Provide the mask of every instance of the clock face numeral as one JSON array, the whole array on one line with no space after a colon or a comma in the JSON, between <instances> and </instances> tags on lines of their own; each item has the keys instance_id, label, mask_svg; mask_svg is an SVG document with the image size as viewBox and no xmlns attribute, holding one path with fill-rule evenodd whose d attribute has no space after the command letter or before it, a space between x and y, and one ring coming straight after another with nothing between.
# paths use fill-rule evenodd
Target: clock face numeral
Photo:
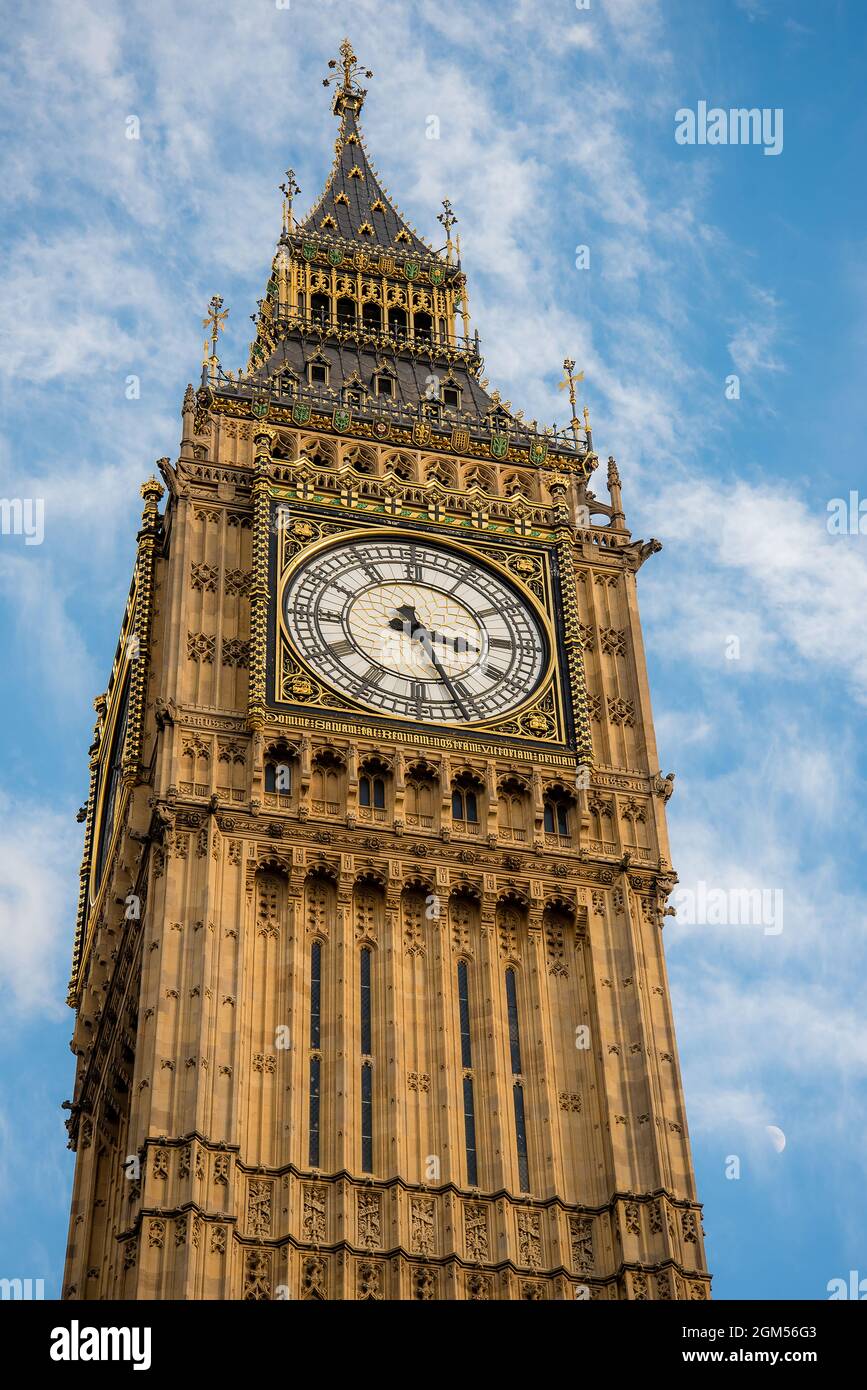
<instances>
[{"instance_id":1,"label":"clock face numeral","mask_svg":"<svg viewBox=\"0 0 867 1390\"><path fill-rule=\"evenodd\" d=\"M506 713L528 698L544 675L548 646L536 613L503 578L483 564L469 565L465 558L443 546L416 541L386 538L345 541L317 554L294 574L284 593L284 619L291 641L319 676L354 699L393 716L430 722L464 724L485 721Z\"/></svg>"}]
</instances>

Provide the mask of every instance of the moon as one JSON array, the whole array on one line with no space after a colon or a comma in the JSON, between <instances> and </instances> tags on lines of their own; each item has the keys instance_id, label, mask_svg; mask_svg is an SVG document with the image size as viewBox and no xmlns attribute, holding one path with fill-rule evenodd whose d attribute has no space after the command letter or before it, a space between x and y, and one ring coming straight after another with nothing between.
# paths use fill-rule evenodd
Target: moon
<instances>
[{"instance_id":1,"label":"moon","mask_svg":"<svg viewBox=\"0 0 867 1390\"><path fill-rule=\"evenodd\" d=\"M769 1125L766 1130L772 1144L777 1153L782 1153L786 1146L786 1137L784 1131L777 1126Z\"/></svg>"}]
</instances>

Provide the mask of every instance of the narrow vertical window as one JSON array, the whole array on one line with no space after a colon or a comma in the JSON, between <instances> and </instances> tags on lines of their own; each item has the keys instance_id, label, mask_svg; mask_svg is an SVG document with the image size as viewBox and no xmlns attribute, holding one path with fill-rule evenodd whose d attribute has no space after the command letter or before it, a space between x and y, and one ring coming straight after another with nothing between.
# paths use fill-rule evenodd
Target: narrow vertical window
<instances>
[{"instance_id":1,"label":"narrow vertical window","mask_svg":"<svg viewBox=\"0 0 867 1390\"><path fill-rule=\"evenodd\" d=\"M371 952L369 948L363 948L360 954L360 984L361 1052L363 1056L369 1056L372 1050L371 1043Z\"/></svg>"},{"instance_id":2,"label":"narrow vertical window","mask_svg":"<svg viewBox=\"0 0 867 1390\"><path fill-rule=\"evenodd\" d=\"M311 1167L318 1167L320 1160L320 1074L321 1060L317 1055L310 1058L310 1084L309 1099L310 1111L309 1134L309 1163Z\"/></svg>"},{"instance_id":3,"label":"narrow vertical window","mask_svg":"<svg viewBox=\"0 0 867 1390\"><path fill-rule=\"evenodd\" d=\"M364 947L360 954L360 1037L362 1058L361 1073L361 1166L363 1172L369 1173L373 1172L373 1071L371 1058L372 1046L371 1013L371 950Z\"/></svg>"},{"instance_id":4,"label":"narrow vertical window","mask_svg":"<svg viewBox=\"0 0 867 1390\"><path fill-rule=\"evenodd\" d=\"M457 967L461 1047L461 1058L463 1070L463 1092L467 1178L469 1186L478 1186L476 1135L475 1131L474 1086L472 1067L468 980L468 969L466 961L460 960Z\"/></svg>"},{"instance_id":5,"label":"narrow vertical window","mask_svg":"<svg viewBox=\"0 0 867 1390\"><path fill-rule=\"evenodd\" d=\"M318 1167L320 1162L320 1100L321 1060L319 1053L321 1034L321 969L322 947L320 942L314 941L311 952L311 988L309 1045L311 1050L310 1061L309 1092L309 1163L311 1167Z\"/></svg>"},{"instance_id":6,"label":"narrow vertical window","mask_svg":"<svg viewBox=\"0 0 867 1390\"><path fill-rule=\"evenodd\" d=\"M312 945L311 962L311 997L310 1020L310 1048L319 1050L320 1045L321 991L321 956L322 950L320 942L316 941Z\"/></svg>"},{"instance_id":7,"label":"narrow vertical window","mask_svg":"<svg viewBox=\"0 0 867 1390\"><path fill-rule=\"evenodd\" d=\"M516 1140L519 1174L519 1183L522 1192L528 1192L530 1187L529 1177L523 1085L516 1081L513 1087L516 1133Z\"/></svg>"},{"instance_id":8,"label":"narrow vertical window","mask_svg":"<svg viewBox=\"0 0 867 1390\"><path fill-rule=\"evenodd\" d=\"M458 965L458 980L461 1040L462 1066L467 1069L472 1067L469 1025L468 973L466 960L459 960Z\"/></svg>"},{"instance_id":9,"label":"narrow vertical window","mask_svg":"<svg viewBox=\"0 0 867 1390\"><path fill-rule=\"evenodd\" d=\"M366 1173L373 1173L372 1102L372 1066L370 1062L363 1062L361 1070L361 1131L362 1171Z\"/></svg>"},{"instance_id":10,"label":"narrow vertical window","mask_svg":"<svg viewBox=\"0 0 867 1390\"><path fill-rule=\"evenodd\" d=\"M467 1176L468 1184L474 1187L478 1185L477 1161L474 1106L473 1081L472 1076L465 1076L463 1082Z\"/></svg>"},{"instance_id":11,"label":"narrow vertical window","mask_svg":"<svg viewBox=\"0 0 867 1390\"><path fill-rule=\"evenodd\" d=\"M521 1191L530 1191L524 1093L522 1075L515 971L510 969L506 971L506 988L510 1050L513 1079L513 1095L519 1180Z\"/></svg>"}]
</instances>

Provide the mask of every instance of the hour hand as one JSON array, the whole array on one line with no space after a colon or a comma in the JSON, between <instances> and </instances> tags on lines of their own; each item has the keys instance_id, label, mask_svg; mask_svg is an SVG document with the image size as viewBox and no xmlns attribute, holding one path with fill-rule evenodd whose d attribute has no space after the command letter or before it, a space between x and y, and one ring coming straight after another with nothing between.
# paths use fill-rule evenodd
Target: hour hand
<instances>
[{"instance_id":1,"label":"hour hand","mask_svg":"<svg viewBox=\"0 0 867 1390\"><path fill-rule=\"evenodd\" d=\"M451 637L433 630L429 630L428 635L432 642L437 642L443 645L452 647L457 652L463 652L478 653L478 648L471 643L468 639L461 637Z\"/></svg>"},{"instance_id":2,"label":"hour hand","mask_svg":"<svg viewBox=\"0 0 867 1390\"><path fill-rule=\"evenodd\" d=\"M426 630L419 620L414 606L402 605L395 610L399 616L390 620L389 627L397 631L406 632L412 637L426 634Z\"/></svg>"}]
</instances>

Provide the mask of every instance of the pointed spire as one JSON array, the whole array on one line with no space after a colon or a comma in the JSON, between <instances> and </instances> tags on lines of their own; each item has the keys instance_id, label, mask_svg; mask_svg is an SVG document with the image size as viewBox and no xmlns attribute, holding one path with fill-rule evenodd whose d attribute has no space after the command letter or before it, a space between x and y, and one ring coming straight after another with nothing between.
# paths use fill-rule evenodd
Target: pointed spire
<instances>
[{"instance_id":1,"label":"pointed spire","mask_svg":"<svg viewBox=\"0 0 867 1390\"><path fill-rule=\"evenodd\" d=\"M359 74L370 78L372 71L360 69L348 38L341 46L341 60L333 59L328 66L336 70L334 76L324 79L324 86L335 85L332 109L340 118L340 127L336 142L334 163L326 187L312 209L296 228L308 234L324 235L339 241L352 241L379 252L386 249L399 257L408 255L429 258L433 252L402 215L372 165L363 142L358 117L366 91L358 81Z\"/></svg>"}]
</instances>

